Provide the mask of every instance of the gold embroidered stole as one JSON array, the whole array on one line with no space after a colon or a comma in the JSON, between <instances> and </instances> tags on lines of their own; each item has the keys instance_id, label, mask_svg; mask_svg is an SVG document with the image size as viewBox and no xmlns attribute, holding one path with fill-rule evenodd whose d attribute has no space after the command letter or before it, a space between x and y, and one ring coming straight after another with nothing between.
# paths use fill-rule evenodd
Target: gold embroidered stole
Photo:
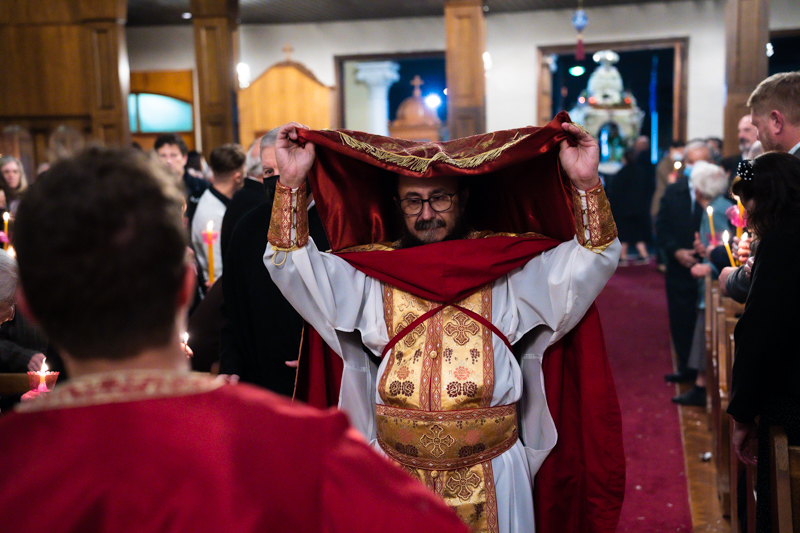
<instances>
[{"instance_id":1,"label":"gold embroidered stole","mask_svg":"<svg viewBox=\"0 0 800 533\"><path fill-rule=\"evenodd\" d=\"M453 306L446 306L405 334L393 348L379 381L379 394L385 406L378 406L378 440L391 458L444 499L475 532L498 532L497 507L491 459L511 447L517 439L516 406L490 407L494 388L493 331ZM390 337L399 334L418 318L441 304L417 297L391 286L384 286L384 316ZM490 321L492 309L492 287L487 286L456 303ZM420 463L419 458L429 458L427 463Z\"/></svg>"}]
</instances>

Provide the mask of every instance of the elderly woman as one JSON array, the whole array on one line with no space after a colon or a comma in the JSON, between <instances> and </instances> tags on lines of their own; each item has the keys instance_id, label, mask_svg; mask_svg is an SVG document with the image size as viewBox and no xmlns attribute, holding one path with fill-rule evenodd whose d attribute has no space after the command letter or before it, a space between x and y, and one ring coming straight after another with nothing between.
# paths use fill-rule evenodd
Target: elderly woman
<instances>
[{"instance_id":1,"label":"elderly woman","mask_svg":"<svg viewBox=\"0 0 800 533\"><path fill-rule=\"evenodd\" d=\"M16 260L4 250L0 249L0 322L0 372L16 372L37 371L41 369L47 345L47 339L39 329L30 325L20 314L16 313L15 296L18 280Z\"/></svg>"},{"instance_id":2,"label":"elderly woman","mask_svg":"<svg viewBox=\"0 0 800 533\"><path fill-rule=\"evenodd\" d=\"M722 245L722 234L727 229L730 235L732 228L725 213L727 208L734 204L725 196L729 181L725 170L718 166L704 161L698 161L693 167L690 180L694 188L697 204L705 210L711 207L712 211L702 217L699 231L696 235L694 246L696 254L704 259L691 268L691 275L697 279L699 284L697 314L691 349L687 367L698 370L694 387L686 392L673 398L673 402L684 405L706 406L705 358L705 300L704 279L707 274L711 274L713 279L718 278L721 269L710 261L711 250ZM713 218L713 234L711 222Z\"/></svg>"},{"instance_id":3,"label":"elderly woman","mask_svg":"<svg viewBox=\"0 0 800 533\"><path fill-rule=\"evenodd\" d=\"M797 282L797 266L800 262L800 183L800 159L787 153L768 152L753 159L752 166L747 162L740 163L739 180L734 182L732 190L742 201L747 212L747 228L759 242L752 267L750 288L743 313L735 328L735 351L730 402L727 411L734 419L733 446L738 458L749 465L757 462L749 443L758 438L758 461L756 531L770 531L769 425L784 426L790 445L800 445L800 350L797 343L797 328L800 321L800 287Z\"/></svg>"},{"instance_id":4,"label":"elderly woman","mask_svg":"<svg viewBox=\"0 0 800 533\"><path fill-rule=\"evenodd\" d=\"M0 158L0 177L2 177L2 181L0 185L5 196L5 202L0 202L0 207L5 209L13 215L20 200L28 185L23 166L20 160L12 156L4 156Z\"/></svg>"}]
</instances>

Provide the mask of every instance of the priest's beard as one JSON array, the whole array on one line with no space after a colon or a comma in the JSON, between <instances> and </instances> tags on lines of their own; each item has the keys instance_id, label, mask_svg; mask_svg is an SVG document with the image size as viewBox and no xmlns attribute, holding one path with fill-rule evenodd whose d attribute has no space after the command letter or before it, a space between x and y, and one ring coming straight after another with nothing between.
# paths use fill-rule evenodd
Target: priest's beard
<instances>
[{"instance_id":1,"label":"priest's beard","mask_svg":"<svg viewBox=\"0 0 800 533\"><path fill-rule=\"evenodd\" d=\"M446 234L444 238L437 242L462 239L466 238L469 229L462 215L457 221L453 228ZM398 248L408 248L422 245L430 243L419 238L410 232L405 224L403 224L403 234L400 239L398 244ZM445 221L440 219L434 219L430 220L418 220L415 224L415 230L425 235L429 235L433 230L446 226Z\"/></svg>"}]
</instances>

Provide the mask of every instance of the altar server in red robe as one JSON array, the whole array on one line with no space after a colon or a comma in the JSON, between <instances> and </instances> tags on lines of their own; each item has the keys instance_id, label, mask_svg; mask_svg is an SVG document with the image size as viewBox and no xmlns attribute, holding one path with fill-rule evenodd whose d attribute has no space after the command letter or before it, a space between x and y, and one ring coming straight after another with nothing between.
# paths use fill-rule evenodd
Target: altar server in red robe
<instances>
[{"instance_id":1,"label":"altar server in red robe","mask_svg":"<svg viewBox=\"0 0 800 533\"><path fill-rule=\"evenodd\" d=\"M456 516L433 494L369 448L340 412L325 412L295 405L269 392L246 385L228 385L190 372L181 341L196 276L185 255L186 241L180 217L183 196L176 181L141 154L97 148L58 163L30 189L17 214L17 249L21 287L18 305L39 321L61 354L72 379L0 418L0 487L2 531L93 532L198 532L202 531L271 532L382 532L389 523L400 531L467 531Z\"/></svg>"}]
</instances>

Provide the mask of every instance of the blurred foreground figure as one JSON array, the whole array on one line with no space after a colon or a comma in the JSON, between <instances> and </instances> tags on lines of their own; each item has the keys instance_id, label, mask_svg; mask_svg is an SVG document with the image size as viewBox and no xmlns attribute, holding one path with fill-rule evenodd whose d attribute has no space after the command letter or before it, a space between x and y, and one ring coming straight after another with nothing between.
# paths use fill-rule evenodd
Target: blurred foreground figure
<instances>
[{"instance_id":1,"label":"blurred foreground figure","mask_svg":"<svg viewBox=\"0 0 800 533\"><path fill-rule=\"evenodd\" d=\"M19 207L17 248L21 286L18 305L39 322L61 352L72 379L46 395L26 403L0 420L0 454L7 459L0 473L3 531L94 532L193 532L203 531L272 532L379 531L387 516L402 531L466 531L459 519L426 489L369 449L340 413L318 411L293 405L271 393L245 385L232 386L190 373L181 338L196 276L186 257L186 239L181 220L182 193L167 172L134 152L95 149L56 164L34 184Z\"/></svg>"}]
</instances>

